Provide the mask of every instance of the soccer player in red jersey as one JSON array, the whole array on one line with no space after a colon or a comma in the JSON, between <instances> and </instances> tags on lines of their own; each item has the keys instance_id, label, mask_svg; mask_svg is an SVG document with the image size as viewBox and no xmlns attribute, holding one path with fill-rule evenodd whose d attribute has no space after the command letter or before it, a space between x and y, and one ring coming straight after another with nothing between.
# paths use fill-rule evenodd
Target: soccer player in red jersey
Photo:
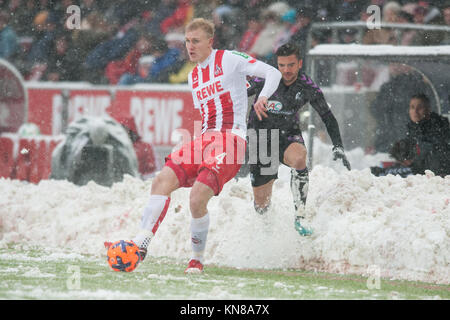
<instances>
[{"instance_id":1,"label":"soccer player in red jersey","mask_svg":"<svg viewBox=\"0 0 450 320\"><path fill-rule=\"evenodd\" d=\"M257 76L265 79L265 83L254 106L257 118L267 117L266 111L267 101L277 88L282 74L275 68L240 52L213 49L214 27L212 22L201 18L192 20L185 28L186 49L191 61L197 64L189 75L188 81L191 88L194 105L201 112L202 122L202 134L188 142L168 156L164 167L152 182L151 195L142 215L141 230L133 240L139 246L142 259L146 254L148 245L155 234L169 207L171 193L180 187L192 187L190 194L191 228L191 237L193 254L185 273L199 273L203 271L203 258L209 227L209 216L207 205L210 199L220 193L225 183L235 176L244 161L245 154L247 122L246 118L248 105L247 94L247 76Z\"/></svg>"}]
</instances>

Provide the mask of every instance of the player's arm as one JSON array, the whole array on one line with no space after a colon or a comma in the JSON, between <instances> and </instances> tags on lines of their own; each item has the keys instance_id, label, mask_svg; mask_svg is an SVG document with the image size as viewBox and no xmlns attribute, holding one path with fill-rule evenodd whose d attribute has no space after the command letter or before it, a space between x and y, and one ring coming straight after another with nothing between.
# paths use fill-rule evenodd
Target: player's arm
<instances>
[{"instance_id":1,"label":"player's arm","mask_svg":"<svg viewBox=\"0 0 450 320\"><path fill-rule=\"evenodd\" d=\"M279 70L263 62L253 58L247 55L237 52L232 52L232 56L234 55L237 62L237 71L246 75L254 76L265 79L263 88L259 94L258 98L253 107L259 120L262 120L262 116L267 117L266 110L268 99L277 89L282 76Z\"/></svg>"},{"instance_id":2,"label":"player's arm","mask_svg":"<svg viewBox=\"0 0 450 320\"><path fill-rule=\"evenodd\" d=\"M262 116L268 117L266 113L268 101L268 99L275 92L279 85L282 76L279 70L267 64L257 60L254 64L250 69L251 75L257 76L265 79L264 85L258 97L258 99L253 106L255 110L259 120L262 120Z\"/></svg>"},{"instance_id":3,"label":"player's arm","mask_svg":"<svg viewBox=\"0 0 450 320\"><path fill-rule=\"evenodd\" d=\"M349 170L351 169L350 164L345 154L341 137L339 126L337 120L332 112L329 107L322 92L318 86L313 83L310 78L308 82L312 83L309 92L311 96L310 105L317 111L321 118L324 123L333 145L332 151L333 153L333 160L341 159L345 167Z\"/></svg>"}]
</instances>

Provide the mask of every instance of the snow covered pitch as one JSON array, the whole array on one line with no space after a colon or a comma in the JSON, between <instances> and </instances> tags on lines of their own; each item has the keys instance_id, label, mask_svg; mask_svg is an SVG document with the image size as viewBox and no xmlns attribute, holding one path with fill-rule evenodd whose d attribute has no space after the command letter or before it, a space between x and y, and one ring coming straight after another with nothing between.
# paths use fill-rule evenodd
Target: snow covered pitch
<instances>
[{"instance_id":1,"label":"snow covered pitch","mask_svg":"<svg viewBox=\"0 0 450 320\"><path fill-rule=\"evenodd\" d=\"M299 299L307 297L327 298L317 287L329 287L319 281L311 284L310 275L318 273L318 279L330 274L334 277L364 277L357 281L367 290L365 281L374 276L381 277L381 291L373 291L366 297L379 298L385 288L390 280L420 281L442 289L439 297L448 299L450 275L450 175L443 179L429 172L422 176L413 176L403 179L397 176L375 177L366 168L379 160L362 157L359 150L347 153L355 169L348 173L345 168L316 165L311 173L309 196L307 206L311 227L316 231L313 237L300 237L294 230L288 167L280 167L279 177L274 186L273 207L264 217L254 213L250 181L248 177L230 181L219 197L214 197L210 203L211 223L205 255L205 277L197 280L200 286L205 283L206 289L193 298L286 298ZM112 287L106 289L109 293L101 294L102 284L118 277L130 285L140 277L150 281L173 283L183 278L184 285L175 285L169 293L164 293L162 287L153 289L153 295L143 289L134 298L185 298L186 283L191 284L182 271L190 256L191 251L189 233L190 214L188 209L189 189L179 189L173 195L168 213L149 249L149 256L134 273L118 275L110 270L106 262L104 240L130 239L138 229L142 209L148 197L152 180L144 181L127 176L124 181L109 188L92 183L82 187L63 181L42 181L37 185L16 181L0 179L0 277L7 280L0 283L0 298L9 298L14 291L19 297L26 297L55 277L65 282L71 274L67 266L81 266L81 283L88 287L87 292L71 291L60 293L56 298L111 298L134 297L132 293L111 295ZM233 293L239 285L239 278L244 279L242 287L250 286L261 281L274 290L261 293L243 290ZM328 297L348 297L348 292L334 296L340 289L328 290ZM41 280L31 283L28 292L23 281L34 276ZM285 277L291 271L297 276L282 280L278 276ZM52 298L51 292L36 298ZM208 296L216 285L218 294ZM53 265L58 267L52 271L46 270ZM435 296L422 293L421 298ZM317 159L321 158L321 151L317 150ZM324 163L328 165L326 156L322 156ZM255 269L260 276L253 278ZM221 287L223 280L229 285ZM328 147L325 154L330 157Z\"/></svg>"}]
</instances>

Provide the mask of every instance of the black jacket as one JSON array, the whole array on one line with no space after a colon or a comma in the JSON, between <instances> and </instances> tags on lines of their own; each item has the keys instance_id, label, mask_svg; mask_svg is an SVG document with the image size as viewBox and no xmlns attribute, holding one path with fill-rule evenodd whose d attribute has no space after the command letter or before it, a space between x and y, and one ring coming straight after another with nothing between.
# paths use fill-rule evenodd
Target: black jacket
<instances>
[{"instance_id":1,"label":"black jacket","mask_svg":"<svg viewBox=\"0 0 450 320\"><path fill-rule=\"evenodd\" d=\"M407 126L407 137L416 143L418 160L419 158L422 163L423 167L432 171L437 175L444 176L450 174L450 128L448 119L433 112L432 112L429 118L416 123L410 121Z\"/></svg>"},{"instance_id":2,"label":"black jacket","mask_svg":"<svg viewBox=\"0 0 450 320\"><path fill-rule=\"evenodd\" d=\"M374 146L377 152L388 152L395 141L405 136L405 131L409 118L408 114L409 104L412 95L422 92L431 98L431 104L435 106L435 100L433 94L421 76L415 73L408 73L395 76L389 81L385 83L381 86L380 90L375 99L371 104L370 111L376 122L376 129L374 133Z\"/></svg>"}]
</instances>

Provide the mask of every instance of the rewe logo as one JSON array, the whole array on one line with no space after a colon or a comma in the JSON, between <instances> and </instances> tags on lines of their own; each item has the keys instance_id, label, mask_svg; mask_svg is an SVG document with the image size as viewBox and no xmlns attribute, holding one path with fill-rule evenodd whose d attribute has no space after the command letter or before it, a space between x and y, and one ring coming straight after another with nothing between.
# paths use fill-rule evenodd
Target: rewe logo
<instances>
[{"instance_id":1,"label":"rewe logo","mask_svg":"<svg viewBox=\"0 0 450 320\"><path fill-rule=\"evenodd\" d=\"M224 90L222 86L220 81L216 81L216 82L209 84L196 91L196 95L198 99L199 100L203 100L208 98L212 96L217 92L217 93L222 91Z\"/></svg>"}]
</instances>

